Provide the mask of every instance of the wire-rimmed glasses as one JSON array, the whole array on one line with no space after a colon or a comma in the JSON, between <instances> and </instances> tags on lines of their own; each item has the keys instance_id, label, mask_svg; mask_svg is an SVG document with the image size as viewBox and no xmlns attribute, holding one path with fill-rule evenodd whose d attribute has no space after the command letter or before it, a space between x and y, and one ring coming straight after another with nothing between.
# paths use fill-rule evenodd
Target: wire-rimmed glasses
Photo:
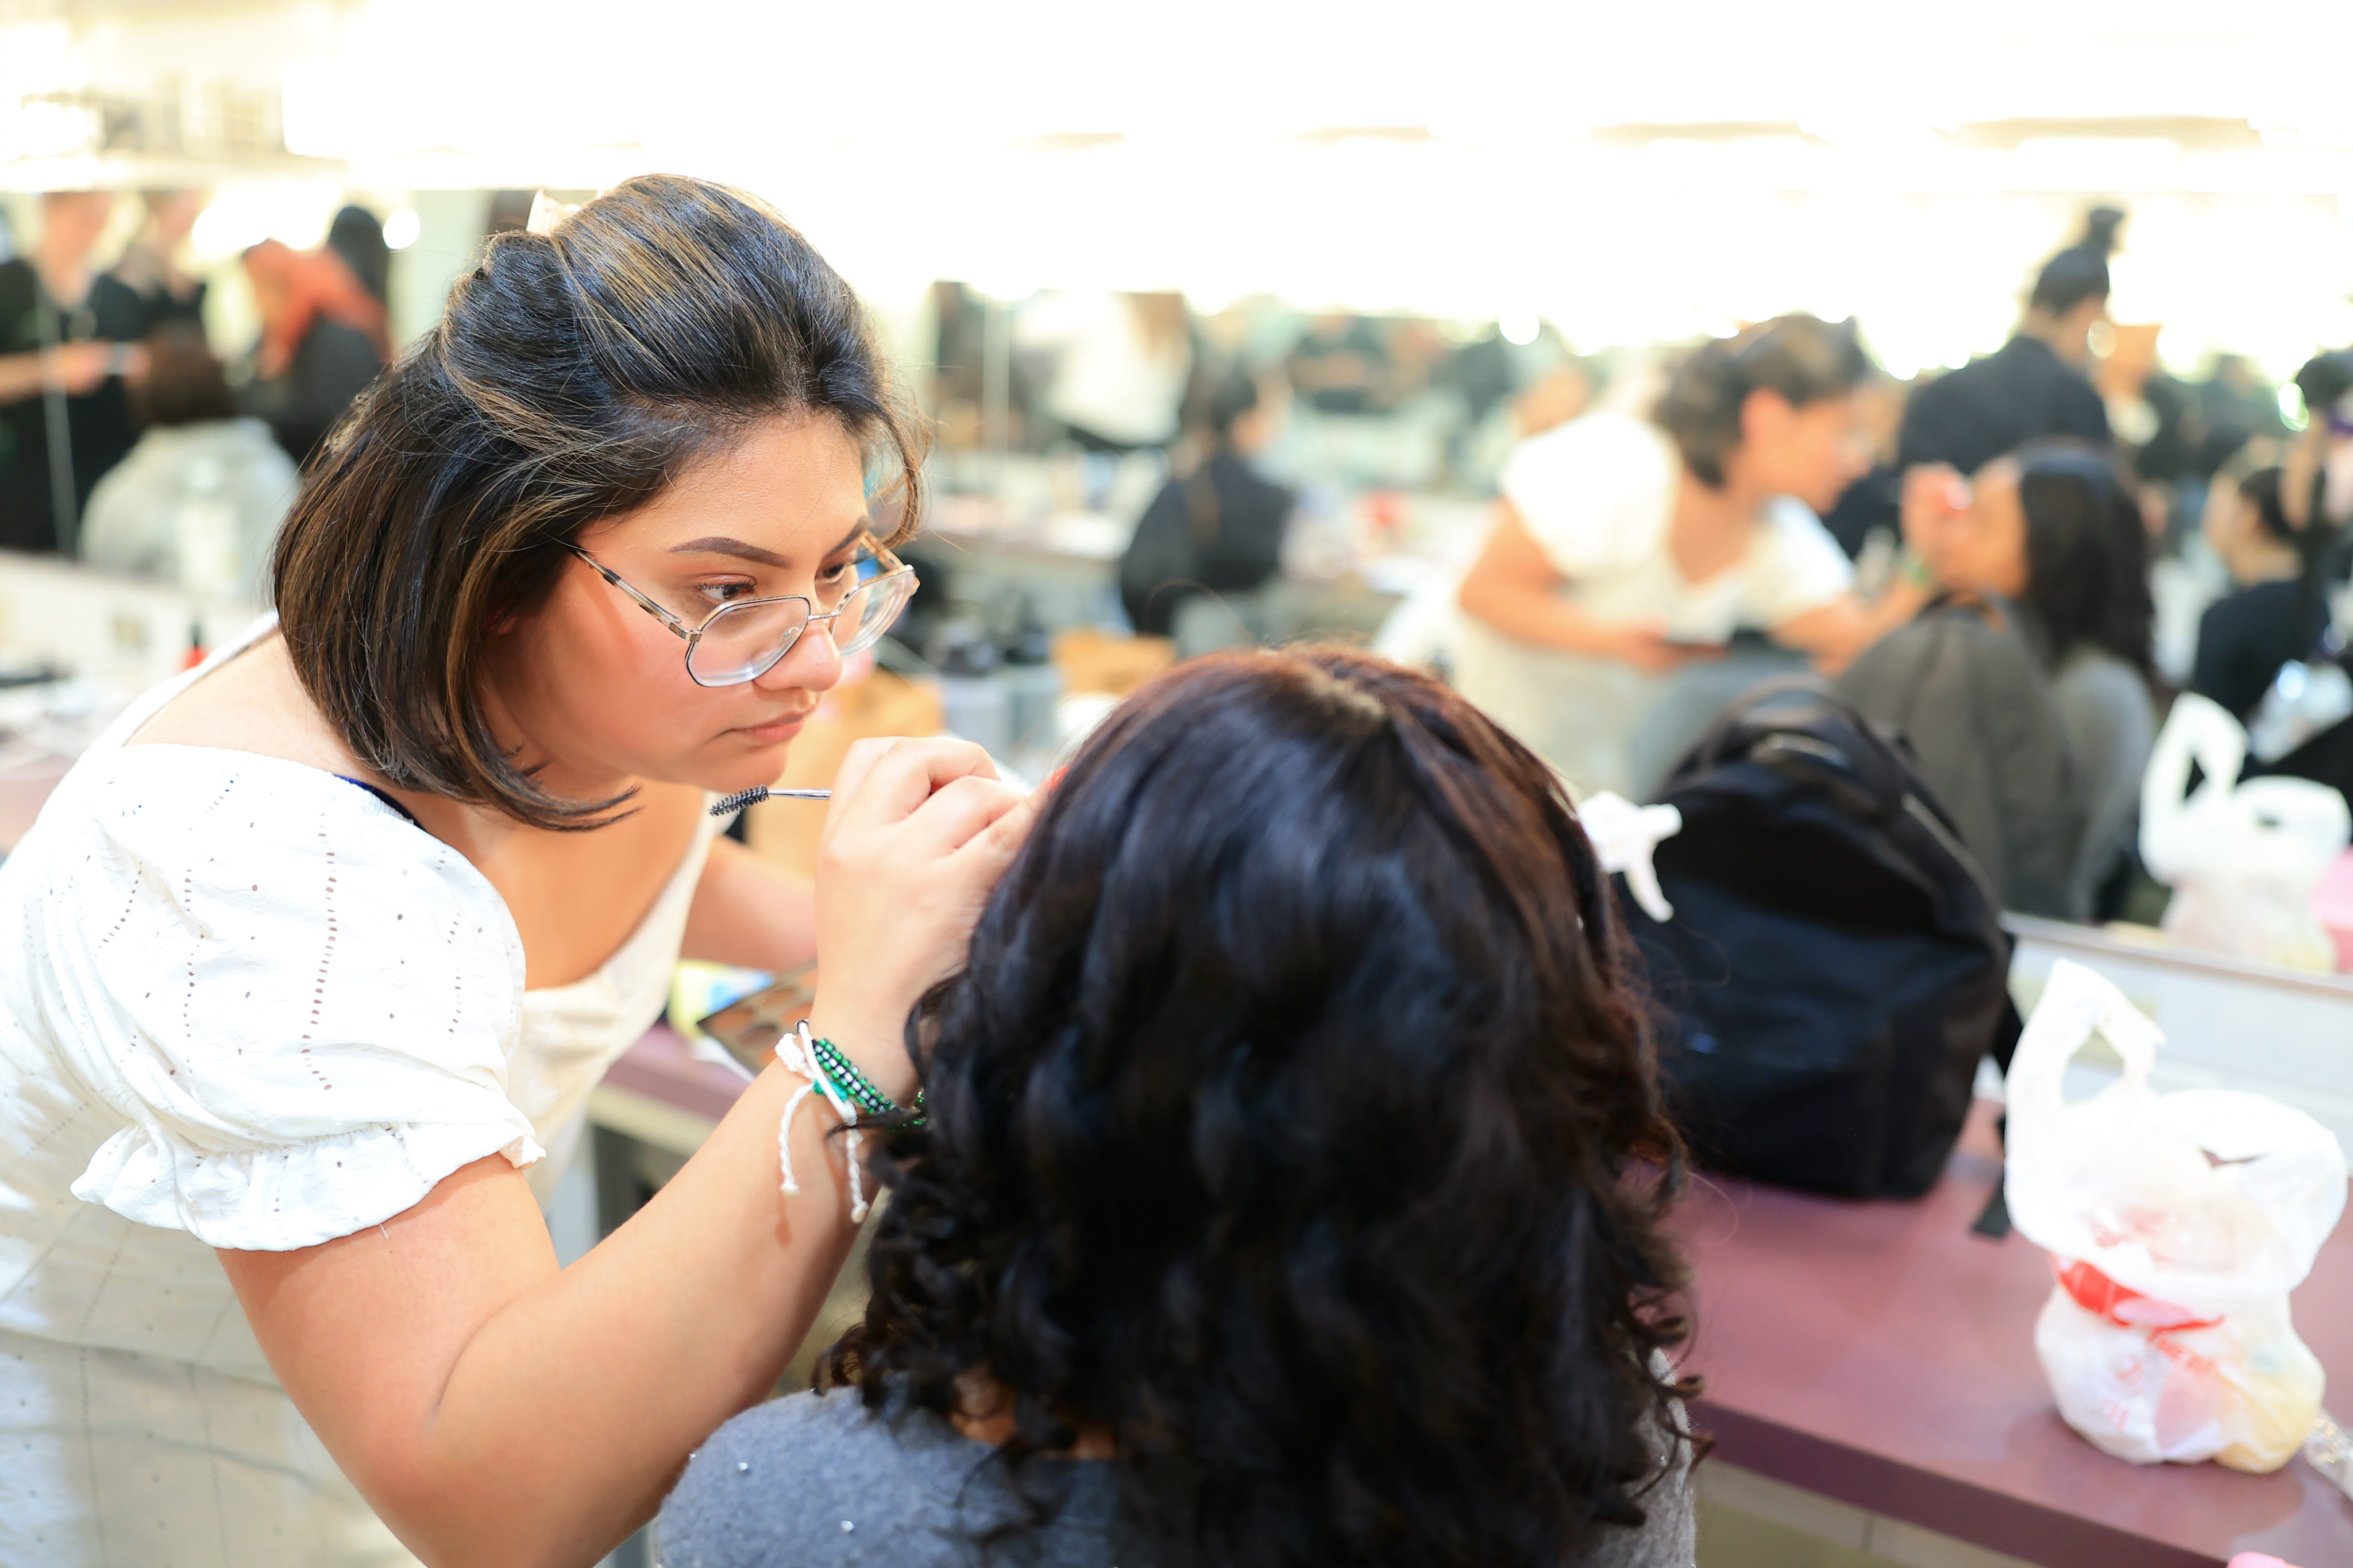
<instances>
[{"instance_id":1,"label":"wire-rimmed glasses","mask_svg":"<svg viewBox=\"0 0 2353 1568\"><path fill-rule=\"evenodd\" d=\"M830 631L838 654L846 657L871 647L887 631L918 584L913 571L870 538L851 565L856 580L839 592L829 605L821 603L828 595L820 588L818 601L797 595L747 600L720 605L695 626L630 584L576 544L566 546L607 581L686 642L686 670L698 686L723 688L756 679L781 661L810 626L822 624Z\"/></svg>"}]
</instances>

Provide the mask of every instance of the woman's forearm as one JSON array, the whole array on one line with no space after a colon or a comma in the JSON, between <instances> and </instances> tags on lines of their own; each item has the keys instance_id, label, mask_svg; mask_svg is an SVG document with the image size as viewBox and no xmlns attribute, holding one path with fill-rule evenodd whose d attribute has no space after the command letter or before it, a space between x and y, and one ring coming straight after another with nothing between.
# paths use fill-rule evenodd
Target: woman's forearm
<instances>
[{"instance_id":1,"label":"woman's forearm","mask_svg":"<svg viewBox=\"0 0 2353 1568\"><path fill-rule=\"evenodd\" d=\"M43 391L47 379L43 362L44 356L37 353L0 355L0 405L36 396Z\"/></svg>"},{"instance_id":2,"label":"woman's forearm","mask_svg":"<svg viewBox=\"0 0 2353 1568\"><path fill-rule=\"evenodd\" d=\"M1461 582L1457 599L1459 609L1504 635L1523 642L1578 653L1614 653L1618 625L1602 622L1560 594L1563 580L1512 502L1504 500L1496 504L1497 518L1482 553Z\"/></svg>"},{"instance_id":3,"label":"woman's forearm","mask_svg":"<svg viewBox=\"0 0 2353 1568\"><path fill-rule=\"evenodd\" d=\"M840 1139L825 1139L831 1113L805 1105L794 1120L794 1165L800 1194L780 1195L776 1129L786 1101L803 1081L773 1067L745 1094L703 1147L646 1208L571 1268L558 1271L527 1187L497 1156L446 1180L425 1203L380 1227L302 1254L224 1254L249 1315L296 1403L375 1508L433 1568L591 1563L651 1515L691 1448L727 1417L764 1397L818 1311L851 1242ZM505 1258L498 1281L480 1279L486 1257Z\"/></svg>"},{"instance_id":4,"label":"woman's forearm","mask_svg":"<svg viewBox=\"0 0 2353 1568\"><path fill-rule=\"evenodd\" d=\"M683 957L776 972L796 970L814 961L817 950L813 888L788 869L764 859L733 838L714 838L691 907L681 952Z\"/></svg>"},{"instance_id":5,"label":"woman's forearm","mask_svg":"<svg viewBox=\"0 0 2353 1568\"><path fill-rule=\"evenodd\" d=\"M1462 610L1488 626L1517 641L1577 653L1609 652L1608 639L1618 629L1614 623L1605 623L1548 588L1511 581L1483 581L1474 576L1465 580L1459 602Z\"/></svg>"}]
</instances>

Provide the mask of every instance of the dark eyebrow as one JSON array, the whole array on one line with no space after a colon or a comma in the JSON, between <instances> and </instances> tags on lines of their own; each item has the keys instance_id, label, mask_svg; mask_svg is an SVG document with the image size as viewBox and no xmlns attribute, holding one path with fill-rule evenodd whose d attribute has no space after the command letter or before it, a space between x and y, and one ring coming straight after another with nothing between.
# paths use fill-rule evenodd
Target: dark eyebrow
<instances>
[{"instance_id":1,"label":"dark eyebrow","mask_svg":"<svg viewBox=\"0 0 2353 1568\"><path fill-rule=\"evenodd\" d=\"M711 553L729 556L779 569L788 568L792 563L772 552L729 536L706 536L670 546L670 554ZM871 519L860 517L840 541L822 553L829 555L837 552L871 529Z\"/></svg>"}]
</instances>

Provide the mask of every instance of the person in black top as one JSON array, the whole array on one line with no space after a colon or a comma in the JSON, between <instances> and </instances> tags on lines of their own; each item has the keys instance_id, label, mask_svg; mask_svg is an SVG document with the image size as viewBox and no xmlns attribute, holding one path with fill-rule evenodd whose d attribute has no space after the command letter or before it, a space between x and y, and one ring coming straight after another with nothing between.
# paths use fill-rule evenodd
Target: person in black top
<instances>
[{"instance_id":1,"label":"person in black top","mask_svg":"<svg viewBox=\"0 0 2353 1568\"><path fill-rule=\"evenodd\" d=\"M1259 477L1247 459L1272 436L1275 423L1254 379L1237 370L1219 378L1203 402L1194 432L1204 456L1190 470L1169 479L1145 511L1119 569L1122 602L1138 634L1170 636L1176 612L1186 596L1204 592L1235 592L1255 588L1274 577L1294 498L1292 490Z\"/></svg>"},{"instance_id":2,"label":"person in black top","mask_svg":"<svg viewBox=\"0 0 2353 1568\"><path fill-rule=\"evenodd\" d=\"M2284 664L2311 654L2327 622L2323 596L2306 591L2299 531L2289 520L2283 502L2282 468L2263 467L2232 482L2227 468L2219 476L2203 521L2204 535L2233 579L2234 590L2208 608L2201 619L2190 686L2244 721L2252 716Z\"/></svg>"},{"instance_id":3,"label":"person in black top","mask_svg":"<svg viewBox=\"0 0 2353 1568\"><path fill-rule=\"evenodd\" d=\"M1909 402L1898 443L1898 470L1941 464L1964 476L2033 439L2068 436L2105 445L2112 438L2104 402L2085 376L2091 328L2105 318L2110 279L2107 263L2125 214L2101 206L2088 216L2085 237L2049 260L2035 281L2025 319L2005 347L1919 390Z\"/></svg>"},{"instance_id":4,"label":"person in black top","mask_svg":"<svg viewBox=\"0 0 2353 1568\"><path fill-rule=\"evenodd\" d=\"M93 273L88 259L112 211L112 195L100 192L52 192L43 195L43 235L30 254L0 264L0 550L70 553L79 514L98 479L131 448L134 434L121 376L136 364L147 314L139 296L112 278Z\"/></svg>"},{"instance_id":5,"label":"person in black top","mask_svg":"<svg viewBox=\"0 0 2353 1568\"><path fill-rule=\"evenodd\" d=\"M366 208L349 204L337 211L332 221L325 246L342 258L358 282L381 305L388 305L391 251L383 236L383 221Z\"/></svg>"}]
</instances>

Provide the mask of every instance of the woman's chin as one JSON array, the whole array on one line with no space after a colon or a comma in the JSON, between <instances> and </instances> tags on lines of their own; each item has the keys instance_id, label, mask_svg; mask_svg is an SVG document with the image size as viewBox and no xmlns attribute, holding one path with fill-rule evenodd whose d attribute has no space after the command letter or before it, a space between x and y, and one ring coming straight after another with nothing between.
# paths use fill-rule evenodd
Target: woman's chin
<instances>
[{"instance_id":1,"label":"woman's chin","mask_svg":"<svg viewBox=\"0 0 2353 1568\"><path fill-rule=\"evenodd\" d=\"M720 753L696 771L692 783L712 793L726 795L754 787L776 784L786 766L790 744L789 735L763 744L751 742L744 731L729 731L712 751Z\"/></svg>"}]
</instances>

